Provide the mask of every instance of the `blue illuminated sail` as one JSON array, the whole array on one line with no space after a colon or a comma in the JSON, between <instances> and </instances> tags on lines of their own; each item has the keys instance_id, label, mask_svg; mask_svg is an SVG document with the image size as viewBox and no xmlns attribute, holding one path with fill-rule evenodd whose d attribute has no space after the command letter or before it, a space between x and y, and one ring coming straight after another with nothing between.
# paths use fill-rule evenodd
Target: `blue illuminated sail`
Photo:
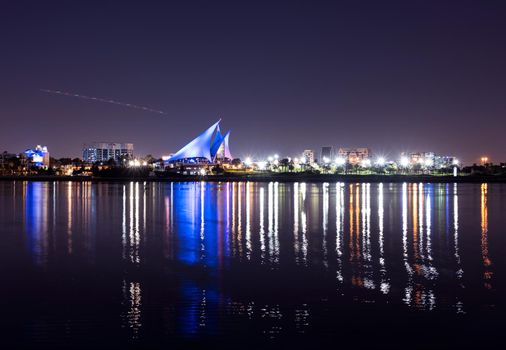
<instances>
[{"instance_id":1,"label":"blue illuminated sail","mask_svg":"<svg viewBox=\"0 0 506 350\"><path fill-rule=\"evenodd\" d=\"M220 129L218 125L215 137L212 143L210 151L212 159L214 159L220 148L223 142L223 137L220 131Z\"/></svg>"},{"instance_id":2,"label":"blue illuminated sail","mask_svg":"<svg viewBox=\"0 0 506 350\"><path fill-rule=\"evenodd\" d=\"M194 139L192 141L182 148L171 157L170 157L168 161L173 161L192 158L205 158L212 162L211 149L211 143L213 135L221 120L221 119L214 124L200 135Z\"/></svg>"}]
</instances>

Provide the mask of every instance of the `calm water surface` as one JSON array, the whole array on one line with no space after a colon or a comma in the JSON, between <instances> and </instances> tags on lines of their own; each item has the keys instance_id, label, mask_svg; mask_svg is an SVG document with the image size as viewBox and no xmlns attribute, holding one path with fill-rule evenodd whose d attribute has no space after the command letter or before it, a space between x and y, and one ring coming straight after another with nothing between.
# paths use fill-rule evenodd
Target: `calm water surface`
<instances>
[{"instance_id":1,"label":"calm water surface","mask_svg":"<svg viewBox=\"0 0 506 350\"><path fill-rule=\"evenodd\" d=\"M506 284L506 184L470 184L220 183L144 183L0 182L0 213L1 343L42 348L89 346L164 348L193 345L216 344L243 347L285 346L299 348L329 344L336 348L389 347L432 348L439 347L486 346L505 340L502 322L505 318Z\"/></svg>"}]
</instances>

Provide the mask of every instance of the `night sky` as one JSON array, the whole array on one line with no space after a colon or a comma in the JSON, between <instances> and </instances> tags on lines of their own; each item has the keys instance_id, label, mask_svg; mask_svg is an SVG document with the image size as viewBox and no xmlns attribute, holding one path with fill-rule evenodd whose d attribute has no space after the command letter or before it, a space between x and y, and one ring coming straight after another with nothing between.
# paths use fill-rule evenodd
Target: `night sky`
<instances>
[{"instance_id":1,"label":"night sky","mask_svg":"<svg viewBox=\"0 0 506 350\"><path fill-rule=\"evenodd\" d=\"M159 156L175 151L221 117L223 130L232 129L230 144L233 156L296 155L308 147L317 150L326 145L369 148L397 160L401 151L434 151L458 156L469 164L485 153L495 162L506 161L506 1L410 1L217 1L101 2L85 1L16 1L0 2L0 150L19 152L37 144L47 145L53 157L82 156L81 145L95 141L133 142L138 155L152 154ZM39 89L60 90L115 100L165 111L164 115L116 105L45 93Z\"/></svg>"}]
</instances>

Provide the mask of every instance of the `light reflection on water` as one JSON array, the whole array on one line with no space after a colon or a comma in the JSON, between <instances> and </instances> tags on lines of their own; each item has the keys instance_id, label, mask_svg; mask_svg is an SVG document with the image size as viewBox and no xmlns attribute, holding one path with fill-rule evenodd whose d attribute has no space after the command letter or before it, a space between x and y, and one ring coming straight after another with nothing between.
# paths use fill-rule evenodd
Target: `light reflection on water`
<instances>
[{"instance_id":1,"label":"light reflection on water","mask_svg":"<svg viewBox=\"0 0 506 350\"><path fill-rule=\"evenodd\" d=\"M121 296L119 322L128 339L139 340L145 334L158 334L153 320L161 321L169 333L186 336L225 334L239 326L244 334L252 324L254 331L273 339L287 332L302 334L317 331L311 327L333 317L328 308L339 308L342 303L375 303L387 310L391 304L398 310L408 309L429 312L437 310L465 314L469 309L497 303L497 297L491 298L476 286L476 271L481 270L482 289L494 293L495 257L489 237L493 234L489 227L502 228L504 218L497 214L503 207L503 185L474 185L407 183L400 184L296 183L143 183L1 182L0 189L2 234L6 237L3 249L18 250L19 257L27 257L40 278L51 278L52 274L64 273L60 264L71 264L74 269L97 271L118 280L117 289ZM281 282L289 293L289 300L276 294ZM494 226L489 224L489 209L497 206ZM168 290L170 298L156 294L157 287ZM25 243L22 247L14 244L19 238ZM496 244L505 243L498 238Z\"/></svg>"}]
</instances>

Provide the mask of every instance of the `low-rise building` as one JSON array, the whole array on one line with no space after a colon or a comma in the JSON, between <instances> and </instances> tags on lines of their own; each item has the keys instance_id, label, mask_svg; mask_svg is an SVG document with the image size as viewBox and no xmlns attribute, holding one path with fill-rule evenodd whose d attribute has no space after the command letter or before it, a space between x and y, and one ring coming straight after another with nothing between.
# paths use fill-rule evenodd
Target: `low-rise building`
<instances>
[{"instance_id":1,"label":"low-rise building","mask_svg":"<svg viewBox=\"0 0 506 350\"><path fill-rule=\"evenodd\" d=\"M371 150L368 148L339 148L337 157L344 159L347 163L352 165L356 165L362 162L363 160L370 159L372 154Z\"/></svg>"},{"instance_id":2,"label":"low-rise building","mask_svg":"<svg viewBox=\"0 0 506 350\"><path fill-rule=\"evenodd\" d=\"M448 168L458 164L457 158L453 156L439 155L433 152L412 152L408 153L402 153L400 158L406 158L408 161L410 166L420 165L426 168L433 168L435 169Z\"/></svg>"},{"instance_id":3,"label":"low-rise building","mask_svg":"<svg viewBox=\"0 0 506 350\"><path fill-rule=\"evenodd\" d=\"M28 160L29 164L30 165L38 167L48 168L50 164L50 158L48 148L45 146L38 145L34 148L25 150L24 154L25 154Z\"/></svg>"}]
</instances>

